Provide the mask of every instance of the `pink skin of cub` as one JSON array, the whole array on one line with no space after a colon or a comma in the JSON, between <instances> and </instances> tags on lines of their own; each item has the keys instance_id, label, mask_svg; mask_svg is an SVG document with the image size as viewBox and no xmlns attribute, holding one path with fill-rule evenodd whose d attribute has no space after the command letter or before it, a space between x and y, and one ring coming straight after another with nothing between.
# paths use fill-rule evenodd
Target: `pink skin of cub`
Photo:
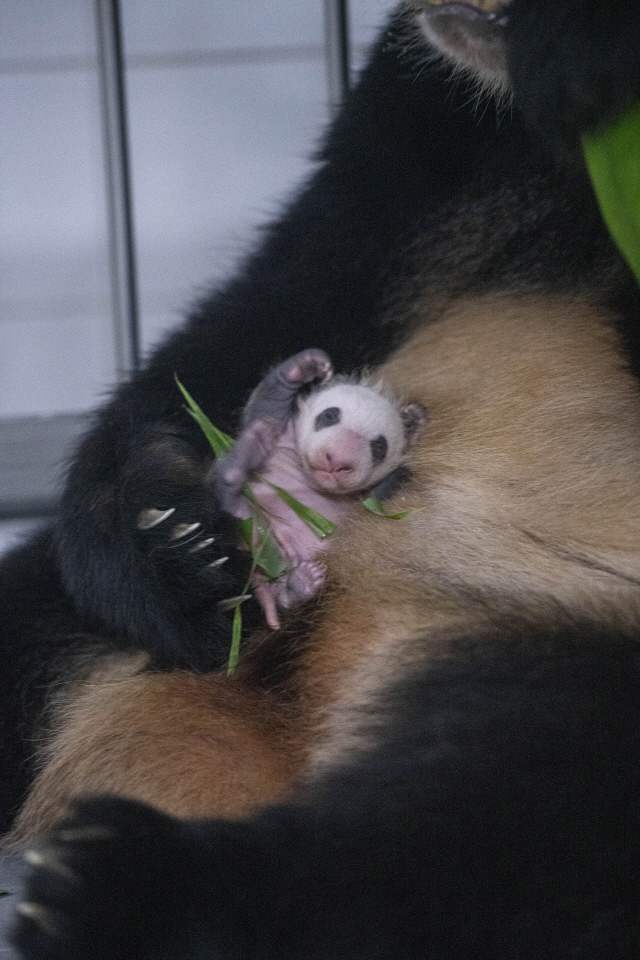
<instances>
[{"instance_id":1,"label":"pink skin of cub","mask_svg":"<svg viewBox=\"0 0 640 960\"><path fill-rule=\"evenodd\" d=\"M344 521L353 507L354 497L349 495L335 496L326 495L312 487L303 469L298 450L295 419L292 419L279 439L276 448L260 472L260 479L250 480L249 485L268 518L274 540L291 570L282 578L269 582L259 575L254 575L254 587L256 596L264 610L268 624L273 629L280 629L279 609L287 609L314 595L324 583L325 566L315 558L318 552L326 548L331 538L319 539L300 518L265 481L273 483L285 489L295 498L337 525Z\"/></svg>"}]
</instances>

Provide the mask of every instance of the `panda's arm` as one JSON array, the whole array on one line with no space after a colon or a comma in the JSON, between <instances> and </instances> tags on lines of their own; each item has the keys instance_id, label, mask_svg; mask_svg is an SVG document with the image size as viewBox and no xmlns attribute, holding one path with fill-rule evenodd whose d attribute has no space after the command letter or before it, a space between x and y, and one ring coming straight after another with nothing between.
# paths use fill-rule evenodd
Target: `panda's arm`
<instances>
[{"instance_id":1,"label":"panda's arm","mask_svg":"<svg viewBox=\"0 0 640 960\"><path fill-rule=\"evenodd\" d=\"M395 326L379 324L388 290L413 272L412 247L443 203L459 193L477 173L487 149L514 137L514 127L497 129L491 109L478 120L464 90L449 84L449 72L408 53L406 29L400 16L379 43L371 63L327 139L318 170L234 279L195 309L185 327L173 336L99 415L71 464L62 501L56 548L65 588L81 614L124 641L150 650L157 662L209 667L226 660L230 623L215 602L240 592L246 576L245 561L234 549L235 538L206 481L211 462L205 441L184 410L174 373L220 429L233 430L236 416L268 365L313 344L327 351L339 368L346 369L382 359L399 337Z\"/></svg>"}]
</instances>

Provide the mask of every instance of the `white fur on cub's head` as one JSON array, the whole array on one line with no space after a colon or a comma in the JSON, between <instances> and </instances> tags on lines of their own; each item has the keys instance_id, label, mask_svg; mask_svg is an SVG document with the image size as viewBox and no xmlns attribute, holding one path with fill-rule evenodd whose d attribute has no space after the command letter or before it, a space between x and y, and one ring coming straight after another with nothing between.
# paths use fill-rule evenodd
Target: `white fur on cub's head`
<instances>
[{"instance_id":1,"label":"white fur on cub's head","mask_svg":"<svg viewBox=\"0 0 640 960\"><path fill-rule=\"evenodd\" d=\"M334 382L311 393L299 400L296 422L297 445L304 471L314 487L324 492L340 494L370 489L401 464L406 447L405 429L398 405L374 387L350 382Z\"/></svg>"}]
</instances>

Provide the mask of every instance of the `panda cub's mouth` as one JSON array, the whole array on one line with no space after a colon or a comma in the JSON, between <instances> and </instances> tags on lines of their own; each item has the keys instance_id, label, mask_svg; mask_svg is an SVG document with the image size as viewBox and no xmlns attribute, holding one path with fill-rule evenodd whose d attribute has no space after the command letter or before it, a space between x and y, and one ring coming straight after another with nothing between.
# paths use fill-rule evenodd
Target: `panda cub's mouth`
<instances>
[{"instance_id":1,"label":"panda cub's mouth","mask_svg":"<svg viewBox=\"0 0 640 960\"><path fill-rule=\"evenodd\" d=\"M430 45L455 66L473 77L485 87L503 92L509 88L505 39L505 29L511 0L408 0L407 6L415 21Z\"/></svg>"}]
</instances>

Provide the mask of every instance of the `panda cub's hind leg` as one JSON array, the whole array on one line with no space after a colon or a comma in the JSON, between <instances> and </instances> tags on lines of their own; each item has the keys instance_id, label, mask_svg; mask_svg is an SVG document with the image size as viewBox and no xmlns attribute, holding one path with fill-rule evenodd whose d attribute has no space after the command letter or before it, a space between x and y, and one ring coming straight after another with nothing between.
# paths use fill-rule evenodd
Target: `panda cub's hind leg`
<instances>
[{"instance_id":1,"label":"panda cub's hind leg","mask_svg":"<svg viewBox=\"0 0 640 960\"><path fill-rule=\"evenodd\" d=\"M281 625L277 610L288 610L293 608L316 595L324 584L327 571L323 563L312 559L301 561L287 574L272 582L267 582L257 574L254 577L254 588L256 596L264 610L268 624L273 629L280 629Z\"/></svg>"},{"instance_id":2,"label":"panda cub's hind leg","mask_svg":"<svg viewBox=\"0 0 640 960\"><path fill-rule=\"evenodd\" d=\"M311 559L300 561L282 582L282 588L278 600L279 605L284 609L288 609L314 596L324 584L326 573L325 565L319 561Z\"/></svg>"}]
</instances>

